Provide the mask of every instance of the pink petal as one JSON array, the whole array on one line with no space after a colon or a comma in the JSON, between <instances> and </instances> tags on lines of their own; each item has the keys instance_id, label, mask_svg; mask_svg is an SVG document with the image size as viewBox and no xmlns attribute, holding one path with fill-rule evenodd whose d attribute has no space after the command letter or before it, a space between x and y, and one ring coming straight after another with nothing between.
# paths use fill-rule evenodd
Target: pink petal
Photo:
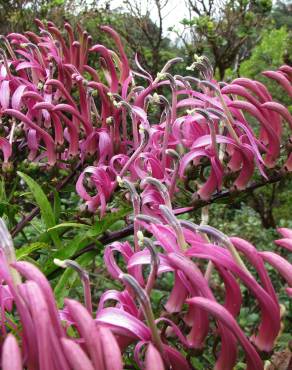
<instances>
[{"instance_id":1,"label":"pink petal","mask_svg":"<svg viewBox=\"0 0 292 370\"><path fill-rule=\"evenodd\" d=\"M121 56L122 64L122 74L121 79L123 83L130 74L130 71L128 59L125 52L124 48L119 35L115 30L108 26L102 26L101 29L106 32L109 33L114 40L119 50Z\"/></svg>"},{"instance_id":2,"label":"pink petal","mask_svg":"<svg viewBox=\"0 0 292 370\"><path fill-rule=\"evenodd\" d=\"M59 336L62 336L64 332L59 321L59 317L54 296L52 289L48 281L44 275L37 267L30 263L25 261L20 261L13 264L13 267L22 275L28 279L36 282L41 289L45 296L49 310L50 316L52 321L54 325L54 329Z\"/></svg>"},{"instance_id":3,"label":"pink petal","mask_svg":"<svg viewBox=\"0 0 292 370\"><path fill-rule=\"evenodd\" d=\"M96 325L94 321L84 306L78 302L70 299L66 299L65 303L81 337L83 338L94 368L103 369L103 355L102 348Z\"/></svg>"},{"instance_id":4,"label":"pink petal","mask_svg":"<svg viewBox=\"0 0 292 370\"><path fill-rule=\"evenodd\" d=\"M61 340L63 348L64 351L68 361L73 370L95 370L90 360L86 354L77 343L72 340L66 338L62 338Z\"/></svg>"},{"instance_id":5,"label":"pink petal","mask_svg":"<svg viewBox=\"0 0 292 370\"><path fill-rule=\"evenodd\" d=\"M7 163L12 154L12 147L8 140L6 138L0 137L0 149L2 150L4 159L4 163Z\"/></svg>"},{"instance_id":6,"label":"pink petal","mask_svg":"<svg viewBox=\"0 0 292 370\"><path fill-rule=\"evenodd\" d=\"M97 313L96 319L95 321L100 324L105 324L111 328L114 333L131 338L136 339L147 341L151 340L151 333L149 329L143 322L139 320L135 317L126 312L116 308L106 308Z\"/></svg>"},{"instance_id":7,"label":"pink petal","mask_svg":"<svg viewBox=\"0 0 292 370\"><path fill-rule=\"evenodd\" d=\"M284 228L277 228L277 231L285 238L291 238L292 240L292 229Z\"/></svg>"},{"instance_id":8,"label":"pink petal","mask_svg":"<svg viewBox=\"0 0 292 370\"><path fill-rule=\"evenodd\" d=\"M9 107L10 95L10 81L6 80L4 80L0 86L0 101L1 107L2 109L6 109Z\"/></svg>"},{"instance_id":9,"label":"pink petal","mask_svg":"<svg viewBox=\"0 0 292 370\"><path fill-rule=\"evenodd\" d=\"M99 327L98 329L101 343L102 347L103 358L104 364L104 369L109 370L122 370L123 368L122 359L120 349L116 340L114 336L110 330L108 328L104 327Z\"/></svg>"},{"instance_id":10,"label":"pink petal","mask_svg":"<svg viewBox=\"0 0 292 370\"><path fill-rule=\"evenodd\" d=\"M291 98L292 98L292 89L291 85L289 81L284 75L279 72L273 71L266 71L261 73L263 74L263 75L276 81L281 85Z\"/></svg>"},{"instance_id":11,"label":"pink petal","mask_svg":"<svg viewBox=\"0 0 292 370\"><path fill-rule=\"evenodd\" d=\"M255 268L258 274L264 288L269 293L276 303L278 303L278 301L274 288L267 272L264 265L262 258L257 250L253 245L246 241L240 238L236 237L231 237L230 240L235 247L237 249L244 254L249 261Z\"/></svg>"},{"instance_id":12,"label":"pink petal","mask_svg":"<svg viewBox=\"0 0 292 370\"><path fill-rule=\"evenodd\" d=\"M23 370L21 354L16 338L10 332L3 343L1 361L2 366L2 370Z\"/></svg>"},{"instance_id":13,"label":"pink petal","mask_svg":"<svg viewBox=\"0 0 292 370\"><path fill-rule=\"evenodd\" d=\"M187 361L179 351L172 347L165 345L164 346L164 350L168 358L171 365L171 369L174 370L191 370L191 368L188 363Z\"/></svg>"},{"instance_id":14,"label":"pink petal","mask_svg":"<svg viewBox=\"0 0 292 370\"><path fill-rule=\"evenodd\" d=\"M278 245L285 248L290 251L292 252L292 238L286 238L282 239L276 240L274 242Z\"/></svg>"},{"instance_id":15,"label":"pink petal","mask_svg":"<svg viewBox=\"0 0 292 370\"><path fill-rule=\"evenodd\" d=\"M267 251L265 252L260 252L260 254L264 260L266 262L267 262L275 268L283 277L292 288L292 264L290 263L285 259L279 255L273 252L269 252Z\"/></svg>"},{"instance_id":16,"label":"pink petal","mask_svg":"<svg viewBox=\"0 0 292 370\"><path fill-rule=\"evenodd\" d=\"M14 92L12 96L12 99L11 104L13 109L20 110L21 106L21 103L22 97L24 93L27 88L27 86L25 85L21 85L17 87L17 88Z\"/></svg>"},{"instance_id":17,"label":"pink petal","mask_svg":"<svg viewBox=\"0 0 292 370\"><path fill-rule=\"evenodd\" d=\"M202 245L198 243L193 243L193 246L187 250L187 255L202 258L206 258L221 266L226 268L231 272L239 277L258 300L259 300L262 317L257 336L253 339L259 349L266 351L270 351L273 347L275 339L276 339L280 329L280 319L279 306L267 292L257 283L255 279L243 271L234 261L227 250L221 247L208 244Z\"/></svg>"},{"instance_id":18,"label":"pink petal","mask_svg":"<svg viewBox=\"0 0 292 370\"><path fill-rule=\"evenodd\" d=\"M150 343L149 344L146 353L145 366L145 370L163 370L165 369L162 358L161 358L160 354L156 348Z\"/></svg>"}]
</instances>

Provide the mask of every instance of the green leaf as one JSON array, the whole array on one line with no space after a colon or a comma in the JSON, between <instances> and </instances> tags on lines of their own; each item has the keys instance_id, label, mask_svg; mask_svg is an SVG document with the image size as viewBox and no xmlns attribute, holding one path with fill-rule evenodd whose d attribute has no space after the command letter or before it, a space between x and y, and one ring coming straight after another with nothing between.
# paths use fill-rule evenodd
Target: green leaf
<instances>
[{"instance_id":1,"label":"green leaf","mask_svg":"<svg viewBox=\"0 0 292 370\"><path fill-rule=\"evenodd\" d=\"M58 224L61 211L61 200L58 191L55 190L57 189L53 189L54 199L53 208L56 224L57 222Z\"/></svg>"},{"instance_id":2,"label":"green leaf","mask_svg":"<svg viewBox=\"0 0 292 370\"><path fill-rule=\"evenodd\" d=\"M78 278L78 274L74 269L70 268L66 268L60 279L59 279L54 291L55 296L58 307L62 307L64 298L69 294L70 290ZM76 259L76 261L80 266L85 267L89 265L92 261L96 253L95 251L91 251L84 254Z\"/></svg>"},{"instance_id":3,"label":"green leaf","mask_svg":"<svg viewBox=\"0 0 292 370\"><path fill-rule=\"evenodd\" d=\"M76 235L74 239L69 241L65 246L57 251L51 255L50 261L46 264L44 268L44 272L47 276L54 272L58 267L52 262L54 258L62 260L67 259L72 259L77 252L91 243L95 243L98 248L102 250L103 246L96 238L101 235L119 220L130 212L130 208L125 207L120 210L116 212L111 213L107 215L101 220L91 227L87 225L70 222L57 225L53 227L51 231L61 228L66 227L75 227L87 229L84 233L84 231Z\"/></svg>"},{"instance_id":4,"label":"green leaf","mask_svg":"<svg viewBox=\"0 0 292 370\"><path fill-rule=\"evenodd\" d=\"M91 228L88 232L88 236L94 237L100 235L106 231L108 229L116 222L130 213L131 209L131 208L126 207L121 209L116 212L111 213L107 215L101 220L100 220L94 225Z\"/></svg>"},{"instance_id":5,"label":"green leaf","mask_svg":"<svg viewBox=\"0 0 292 370\"><path fill-rule=\"evenodd\" d=\"M85 233L81 233L76 236L73 240L71 240L67 243L65 245L62 249L57 250L56 252L51 255L50 261L45 265L44 270L45 275L47 276L52 273L58 268L52 261L56 258L61 260L68 259L72 259L77 252L89 244L93 242L99 246L101 248L102 248L102 244L98 242L98 241L88 237Z\"/></svg>"},{"instance_id":6,"label":"green leaf","mask_svg":"<svg viewBox=\"0 0 292 370\"><path fill-rule=\"evenodd\" d=\"M7 197L6 198L5 183L4 179L1 175L0 180L0 201L6 201Z\"/></svg>"},{"instance_id":7,"label":"green leaf","mask_svg":"<svg viewBox=\"0 0 292 370\"><path fill-rule=\"evenodd\" d=\"M56 225L55 217L50 203L44 192L40 186L30 177L22 172L18 171L18 175L25 181L33 195L40 209L41 216L44 223L47 228L48 229ZM54 230L49 233L56 247L61 247L61 242L58 235Z\"/></svg>"},{"instance_id":8,"label":"green leaf","mask_svg":"<svg viewBox=\"0 0 292 370\"><path fill-rule=\"evenodd\" d=\"M40 249L48 249L49 247L48 243L36 242L28 245L26 245L20 248L15 250L17 260L20 260L26 257L33 252Z\"/></svg>"},{"instance_id":9,"label":"green leaf","mask_svg":"<svg viewBox=\"0 0 292 370\"><path fill-rule=\"evenodd\" d=\"M192 357L191 360L192 365L198 370L203 370L205 369L205 365L200 362L196 357Z\"/></svg>"},{"instance_id":10,"label":"green leaf","mask_svg":"<svg viewBox=\"0 0 292 370\"><path fill-rule=\"evenodd\" d=\"M71 222L66 222L54 226L48 229L48 231L64 228L70 228L72 227L77 228L81 228L88 229L91 227L88 225L79 223Z\"/></svg>"}]
</instances>

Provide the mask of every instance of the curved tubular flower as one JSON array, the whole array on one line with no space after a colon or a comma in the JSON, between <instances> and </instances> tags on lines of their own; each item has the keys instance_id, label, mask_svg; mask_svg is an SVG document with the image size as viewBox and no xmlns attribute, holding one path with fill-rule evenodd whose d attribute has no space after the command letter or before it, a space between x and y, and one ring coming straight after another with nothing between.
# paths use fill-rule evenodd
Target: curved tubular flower
<instances>
[{"instance_id":1,"label":"curved tubular flower","mask_svg":"<svg viewBox=\"0 0 292 370\"><path fill-rule=\"evenodd\" d=\"M160 262L158 253L153 243L150 238L145 238L142 233L143 232L139 232L139 245L144 246L149 250L151 257L151 268L147 282L145 289L146 293L150 295L152 289L155 283L155 282L158 272Z\"/></svg>"},{"instance_id":2,"label":"curved tubular flower","mask_svg":"<svg viewBox=\"0 0 292 370\"><path fill-rule=\"evenodd\" d=\"M225 297L224 306L232 315L232 316L236 318L239 315L242 303L242 297L240 287L237 282L234 276L229 271L224 268L222 268L217 264L215 264L215 267L218 271L223 280L225 289Z\"/></svg>"},{"instance_id":3,"label":"curved tubular flower","mask_svg":"<svg viewBox=\"0 0 292 370\"><path fill-rule=\"evenodd\" d=\"M287 238L292 239L292 229L286 228L278 228L277 231L285 238Z\"/></svg>"},{"instance_id":4,"label":"curved tubular flower","mask_svg":"<svg viewBox=\"0 0 292 370\"><path fill-rule=\"evenodd\" d=\"M261 110L266 119L270 122L276 133L280 136L282 131L281 123L277 114L273 113L272 112L272 116L269 116L264 110L262 111L261 109L262 105L260 101L255 98L252 94L250 94L247 88L240 85L237 85L234 83L231 84L226 86L220 91L224 94L235 94L235 95L243 97L256 107L257 109Z\"/></svg>"},{"instance_id":5,"label":"curved tubular flower","mask_svg":"<svg viewBox=\"0 0 292 370\"><path fill-rule=\"evenodd\" d=\"M20 112L13 109L7 109L2 113L10 115L18 119L26 124L31 128L38 132L43 139L45 143L47 150L48 161L49 165L54 165L56 161L56 156L55 151L54 142L52 138L45 130L41 128L29 119L27 116Z\"/></svg>"},{"instance_id":6,"label":"curved tubular flower","mask_svg":"<svg viewBox=\"0 0 292 370\"><path fill-rule=\"evenodd\" d=\"M245 351L247 359L247 369L252 370L263 370L263 365L261 360L254 347L250 344L248 340L241 330L234 318L225 308L216 302L206 298L202 297L194 297L187 300L186 302L191 305L195 305L205 310L209 313L216 317L224 326L229 329L231 333L239 340ZM227 367L231 369L234 367L232 366Z\"/></svg>"},{"instance_id":7,"label":"curved tubular flower","mask_svg":"<svg viewBox=\"0 0 292 370\"><path fill-rule=\"evenodd\" d=\"M292 129L292 117L287 108L282 105L282 104L275 102L267 102L263 104L262 103L261 107L268 110L277 112L278 113L288 122L291 129Z\"/></svg>"},{"instance_id":8,"label":"curved tubular flower","mask_svg":"<svg viewBox=\"0 0 292 370\"><path fill-rule=\"evenodd\" d=\"M115 93L118 91L118 79L114 63L110 54L108 50L102 45L94 45L90 50L90 52L96 52L100 53L105 60L107 64L110 74L111 79L110 82L110 92Z\"/></svg>"},{"instance_id":9,"label":"curved tubular flower","mask_svg":"<svg viewBox=\"0 0 292 370\"><path fill-rule=\"evenodd\" d=\"M104 367L102 367L106 370L122 370L123 367L120 349L116 340L114 336L110 330L102 326L98 328L99 335L102 347L103 359Z\"/></svg>"},{"instance_id":10,"label":"curved tubular flower","mask_svg":"<svg viewBox=\"0 0 292 370\"><path fill-rule=\"evenodd\" d=\"M144 316L147 322L149 328L151 332L151 337L154 344L163 357L164 352L163 345L155 321L149 297L145 290L141 287L135 278L128 274L121 274L119 278L123 281L124 284L129 286L134 292L139 302Z\"/></svg>"},{"instance_id":11,"label":"curved tubular flower","mask_svg":"<svg viewBox=\"0 0 292 370\"><path fill-rule=\"evenodd\" d=\"M93 129L91 123L84 118L82 116L75 108L70 105L66 104L59 104L54 107L54 111L59 111L66 112L72 114L72 116L76 117L83 125L86 133L88 136L92 131Z\"/></svg>"},{"instance_id":12,"label":"curved tubular flower","mask_svg":"<svg viewBox=\"0 0 292 370\"><path fill-rule=\"evenodd\" d=\"M226 250L223 249L217 246L211 246L207 244L201 245L198 243L193 243L191 248L187 250L186 255L199 258L206 258L219 265L226 268L231 272L240 278L256 298L259 302L262 315L262 319L258 331L257 335L252 338L254 342L261 351L270 351L273 347L275 341L278 335L280 328L280 318L279 305L273 299L273 297L262 288L251 275L242 270L238 265L234 263Z\"/></svg>"},{"instance_id":13,"label":"curved tubular flower","mask_svg":"<svg viewBox=\"0 0 292 370\"><path fill-rule=\"evenodd\" d=\"M22 298L19 293L11 276L7 262L2 250L0 250L0 262L1 266L0 273L1 278L5 281L10 291L17 308L20 319L23 324L23 330L22 332L24 348L27 357L26 361L28 365L29 369L37 370L38 359L37 354L37 348L36 337L30 333L34 333L34 324L30 314Z\"/></svg>"},{"instance_id":14,"label":"curved tubular flower","mask_svg":"<svg viewBox=\"0 0 292 370\"><path fill-rule=\"evenodd\" d=\"M101 207L100 212L101 218L105 214L106 208L106 202L110 197L114 188L115 182L111 178L110 174L108 172L106 167L100 167L102 168L90 166L85 169L80 175L76 184L76 190L80 197L86 200L86 204L87 204L90 211L95 211L99 205ZM83 181L86 173L92 174L91 179L95 187L97 188L98 192L94 197L90 196L83 185Z\"/></svg>"},{"instance_id":15,"label":"curved tubular flower","mask_svg":"<svg viewBox=\"0 0 292 370\"><path fill-rule=\"evenodd\" d=\"M128 59L124 50L120 37L116 31L110 27L108 26L101 26L100 29L108 33L109 33L114 40L119 50L119 52L121 56L122 64L121 82L123 84L130 74L130 71Z\"/></svg>"},{"instance_id":16,"label":"curved tubular flower","mask_svg":"<svg viewBox=\"0 0 292 370\"><path fill-rule=\"evenodd\" d=\"M63 144L64 140L63 135L63 130L61 122L59 118L56 113L52 113L53 109L54 109L54 105L46 102L37 102L33 107L33 109L40 110L38 109L49 111L51 112L51 117L54 124L55 132L55 144Z\"/></svg>"},{"instance_id":17,"label":"curved tubular flower","mask_svg":"<svg viewBox=\"0 0 292 370\"><path fill-rule=\"evenodd\" d=\"M96 325L94 321L85 308L78 302L66 298L65 303L71 316L74 321L78 331L82 338L84 338L85 344L88 351L94 367L99 369L103 369L103 355L101 342Z\"/></svg>"},{"instance_id":18,"label":"curved tubular flower","mask_svg":"<svg viewBox=\"0 0 292 370\"><path fill-rule=\"evenodd\" d=\"M105 308L97 313L95 321L100 324L106 324L111 330L114 334L125 337L129 340L133 341L134 340L151 341L151 332L149 328L140 320L134 316L125 311L123 311L118 308L111 308Z\"/></svg>"},{"instance_id":19,"label":"curved tubular flower","mask_svg":"<svg viewBox=\"0 0 292 370\"><path fill-rule=\"evenodd\" d=\"M198 267L190 260L180 254L170 253L168 256L170 263L185 274L198 295L208 298L211 301L216 301L206 279L204 277ZM232 369L236 360L236 347L234 339L232 335L224 330L224 329L219 323L219 328L222 339L220 356L217 361L216 366L217 369ZM197 332L202 342L203 342L208 332L209 324L206 316L199 315L200 323L198 327L194 317L194 325L189 335L190 338L195 337Z\"/></svg>"},{"instance_id":20,"label":"curved tubular flower","mask_svg":"<svg viewBox=\"0 0 292 370\"><path fill-rule=\"evenodd\" d=\"M217 135L216 139L218 144L227 144L235 149L233 153L230 161L227 167L232 171L234 165L236 171L240 166L242 162L242 165L239 174L233 185L236 189L241 190L245 188L253 174L254 170L254 157L258 154L253 152L253 148L247 144L238 145L235 140L219 135ZM193 144L191 148L195 150L208 145L211 145L212 140L210 135L205 135L198 138ZM231 163L233 159L235 159L235 163Z\"/></svg>"},{"instance_id":21,"label":"curved tubular flower","mask_svg":"<svg viewBox=\"0 0 292 370\"><path fill-rule=\"evenodd\" d=\"M54 329L59 336L63 335L64 331L58 318L58 313L56 305L54 296L52 290L48 281L42 272L35 266L28 262L23 261L13 262L12 266L22 275L27 279L33 281L40 287L42 291L45 295L50 316Z\"/></svg>"},{"instance_id":22,"label":"curved tubular flower","mask_svg":"<svg viewBox=\"0 0 292 370\"><path fill-rule=\"evenodd\" d=\"M109 290L105 292L104 292L102 296L100 297L99 304L97 312L97 314L103 309L105 308L105 302L109 300L113 300L117 302L117 307L127 312L135 317L138 317L139 312L138 308L137 308L134 300L127 290L122 291L122 292L114 290Z\"/></svg>"},{"instance_id":23,"label":"curved tubular flower","mask_svg":"<svg viewBox=\"0 0 292 370\"><path fill-rule=\"evenodd\" d=\"M231 237L230 239L234 246L241 252L242 252L249 261L254 267L259 275L259 277L265 290L267 291L278 305L278 300L273 286L268 274L264 266L262 258L257 250L253 245L246 241L240 238L236 237Z\"/></svg>"},{"instance_id":24,"label":"curved tubular flower","mask_svg":"<svg viewBox=\"0 0 292 370\"><path fill-rule=\"evenodd\" d=\"M269 123L262 114L255 106L248 102L238 100L230 102L229 107L246 110L258 120L264 128L267 134L268 138L268 152L269 156L265 160L267 166L273 167L276 159L279 155L280 145L279 139L274 130Z\"/></svg>"},{"instance_id":25,"label":"curved tubular flower","mask_svg":"<svg viewBox=\"0 0 292 370\"><path fill-rule=\"evenodd\" d=\"M112 107L112 105L109 98L109 89L103 84L99 82L94 81L90 81L89 83L88 81L88 87L98 91L98 92L100 96L102 108L101 109L102 127L107 127L107 122L109 118L113 116Z\"/></svg>"},{"instance_id":26,"label":"curved tubular flower","mask_svg":"<svg viewBox=\"0 0 292 370\"><path fill-rule=\"evenodd\" d=\"M70 267L75 270L78 274L82 282L83 286L84 295L85 305L91 316L93 312L92 309L92 303L90 287L89 275L88 274L76 261L70 260L66 260L62 261L58 259L54 259L54 263L58 266L64 268Z\"/></svg>"},{"instance_id":27,"label":"curved tubular flower","mask_svg":"<svg viewBox=\"0 0 292 370\"><path fill-rule=\"evenodd\" d=\"M10 97L10 81L8 80L3 80L0 86L0 103L3 109L7 109L9 107Z\"/></svg>"},{"instance_id":28,"label":"curved tubular flower","mask_svg":"<svg viewBox=\"0 0 292 370\"><path fill-rule=\"evenodd\" d=\"M104 260L108 271L114 279L119 279L119 277L123 272L117 264L114 256L114 252L118 252L121 253L126 264L127 264L130 258L134 255L134 251L128 242L122 243L118 242L114 242L108 246L105 250L104 255ZM128 272L137 279L142 286L144 286L143 278L141 274L139 269L134 267L128 269Z\"/></svg>"},{"instance_id":29,"label":"curved tubular flower","mask_svg":"<svg viewBox=\"0 0 292 370\"><path fill-rule=\"evenodd\" d=\"M289 250L290 251L292 251L292 230L287 228L278 228L277 230L284 238L277 240L274 241L276 244Z\"/></svg>"},{"instance_id":30,"label":"curved tubular flower","mask_svg":"<svg viewBox=\"0 0 292 370\"><path fill-rule=\"evenodd\" d=\"M118 181L120 186L123 187L127 188L130 194L131 201L133 206L134 214L134 239L135 251L139 251L138 234L139 230L139 226L137 223L136 218L139 214L141 209L141 202L140 197L137 192L135 186L131 182L126 179L120 179L119 177Z\"/></svg>"},{"instance_id":31,"label":"curved tubular flower","mask_svg":"<svg viewBox=\"0 0 292 370\"><path fill-rule=\"evenodd\" d=\"M292 67L288 65L284 65L280 67L279 70L280 71L284 73L287 78L291 81L292 77Z\"/></svg>"},{"instance_id":32,"label":"curved tubular flower","mask_svg":"<svg viewBox=\"0 0 292 370\"><path fill-rule=\"evenodd\" d=\"M196 193L199 198L204 200L208 200L211 196L215 190L220 191L222 185L223 175L223 169L219 159L215 157L213 153L208 150L204 149L195 149L197 150L191 151L182 158L180 168L180 175L182 178L184 173L187 166L190 162L196 159L200 159L202 157L206 157L210 159L211 167L211 171L207 181L204 183Z\"/></svg>"},{"instance_id":33,"label":"curved tubular flower","mask_svg":"<svg viewBox=\"0 0 292 370\"><path fill-rule=\"evenodd\" d=\"M175 271L174 280L174 284L165 306L166 310L170 313L180 312L185 301L188 295L188 291L185 286L185 285L180 276L182 272L178 271Z\"/></svg>"},{"instance_id":34,"label":"curved tubular flower","mask_svg":"<svg viewBox=\"0 0 292 370\"><path fill-rule=\"evenodd\" d=\"M23 84L21 85L19 85L14 92L11 99L11 106L14 110L15 109L19 110L21 106L22 98L24 97L25 91L29 87ZM35 94L39 96L36 92Z\"/></svg>"},{"instance_id":35,"label":"curved tubular flower","mask_svg":"<svg viewBox=\"0 0 292 370\"><path fill-rule=\"evenodd\" d=\"M60 43L61 45L61 51L64 56L64 61L67 63L69 63L70 59L68 47L67 47L64 39L60 31L56 27L52 25L48 25L48 28L51 34L55 36Z\"/></svg>"},{"instance_id":36,"label":"curved tubular flower","mask_svg":"<svg viewBox=\"0 0 292 370\"><path fill-rule=\"evenodd\" d=\"M283 277L286 280L290 287L292 286L292 264L290 263L282 257L275 253L266 251L264 252L259 252L260 256L264 259L263 260L273 266Z\"/></svg>"},{"instance_id":37,"label":"curved tubular flower","mask_svg":"<svg viewBox=\"0 0 292 370\"><path fill-rule=\"evenodd\" d=\"M50 355L51 351L56 351L56 356L60 365L66 370L70 370L63 353L60 350L59 339L53 329L49 313L48 307L46 303L46 299L41 289L36 282L28 281L21 286L20 292L27 305L28 305L31 311L31 315L34 322L35 328L34 335L36 335L39 368L46 370L55 369L53 357Z\"/></svg>"},{"instance_id":38,"label":"curved tubular flower","mask_svg":"<svg viewBox=\"0 0 292 370\"><path fill-rule=\"evenodd\" d=\"M252 80L248 78L241 77L234 80L233 80L232 84L240 85L241 86L245 87L253 92L259 99L263 104L266 101L272 101L272 97L265 85L257 81Z\"/></svg>"},{"instance_id":39,"label":"curved tubular flower","mask_svg":"<svg viewBox=\"0 0 292 370\"><path fill-rule=\"evenodd\" d=\"M291 85L289 81L282 73L275 71L266 71L261 73L263 74L263 75L278 82L288 94L292 99L292 89Z\"/></svg>"},{"instance_id":40,"label":"curved tubular flower","mask_svg":"<svg viewBox=\"0 0 292 370\"><path fill-rule=\"evenodd\" d=\"M65 99L67 99L70 104L77 110L77 105L71 96L66 89L66 88L63 83L59 80L55 79L48 79L45 83L45 87L48 86L54 86L61 92Z\"/></svg>"},{"instance_id":41,"label":"curved tubular flower","mask_svg":"<svg viewBox=\"0 0 292 370\"><path fill-rule=\"evenodd\" d=\"M157 179L155 178L150 177L146 177L141 181L140 186L141 189L145 189L146 184L147 185L151 185L155 187L159 192L161 196L164 200L165 201L165 205L170 209L172 209L171 201L170 198L169 193L165 185Z\"/></svg>"},{"instance_id":42,"label":"curved tubular flower","mask_svg":"<svg viewBox=\"0 0 292 370\"><path fill-rule=\"evenodd\" d=\"M164 205L160 205L159 208L161 211L163 216L166 220L167 222L175 232L177 240L177 243L181 251L184 251L187 247L187 246L183 232L183 231L179 222L172 212L168 207Z\"/></svg>"},{"instance_id":43,"label":"curved tubular flower","mask_svg":"<svg viewBox=\"0 0 292 370\"><path fill-rule=\"evenodd\" d=\"M0 147L3 153L4 161L4 163L8 163L10 156L11 158L12 152L12 148L11 144L6 138L0 137Z\"/></svg>"}]
</instances>

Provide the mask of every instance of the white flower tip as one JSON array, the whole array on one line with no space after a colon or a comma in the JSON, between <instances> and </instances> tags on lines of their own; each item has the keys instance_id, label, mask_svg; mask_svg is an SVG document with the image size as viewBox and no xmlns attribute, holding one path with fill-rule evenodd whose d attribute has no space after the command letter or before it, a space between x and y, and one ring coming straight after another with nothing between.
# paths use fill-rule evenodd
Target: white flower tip
<instances>
[{"instance_id":1,"label":"white flower tip","mask_svg":"<svg viewBox=\"0 0 292 370\"><path fill-rule=\"evenodd\" d=\"M286 313L286 309L284 305L282 304L278 305L280 306L280 317L283 318L284 317Z\"/></svg>"},{"instance_id":2,"label":"white flower tip","mask_svg":"<svg viewBox=\"0 0 292 370\"><path fill-rule=\"evenodd\" d=\"M137 233L138 241L139 239L139 244L143 244L144 239L144 235L142 231L140 229Z\"/></svg>"},{"instance_id":3,"label":"white flower tip","mask_svg":"<svg viewBox=\"0 0 292 370\"><path fill-rule=\"evenodd\" d=\"M145 130L144 127L140 126L139 131L140 134L144 134Z\"/></svg>"},{"instance_id":4,"label":"white flower tip","mask_svg":"<svg viewBox=\"0 0 292 370\"><path fill-rule=\"evenodd\" d=\"M117 181L120 187L124 186L123 185L123 179L118 175L116 178Z\"/></svg>"},{"instance_id":5,"label":"white flower tip","mask_svg":"<svg viewBox=\"0 0 292 370\"><path fill-rule=\"evenodd\" d=\"M107 117L106 120L106 124L110 125L110 123L111 125L113 121L113 117L111 116L109 117Z\"/></svg>"},{"instance_id":6,"label":"white flower tip","mask_svg":"<svg viewBox=\"0 0 292 370\"><path fill-rule=\"evenodd\" d=\"M157 75L157 80L159 81L164 79L165 77L165 73L158 72Z\"/></svg>"},{"instance_id":7,"label":"white flower tip","mask_svg":"<svg viewBox=\"0 0 292 370\"><path fill-rule=\"evenodd\" d=\"M113 104L116 108L120 108L122 106L121 102L117 102L116 100L113 100Z\"/></svg>"},{"instance_id":8,"label":"white flower tip","mask_svg":"<svg viewBox=\"0 0 292 370\"><path fill-rule=\"evenodd\" d=\"M158 93L155 92L152 97L152 102L158 104L160 102L160 98Z\"/></svg>"},{"instance_id":9,"label":"white flower tip","mask_svg":"<svg viewBox=\"0 0 292 370\"><path fill-rule=\"evenodd\" d=\"M187 110L186 111L187 115L193 115L191 114L195 113L195 109L189 109Z\"/></svg>"},{"instance_id":10,"label":"white flower tip","mask_svg":"<svg viewBox=\"0 0 292 370\"><path fill-rule=\"evenodd\" d=\"M55 265L57 265L59 267L63 268L67 268L67 266L65 262L66 261L63 261L59 259L55 258L53 261Z\"/></svg>"}]
</instances>

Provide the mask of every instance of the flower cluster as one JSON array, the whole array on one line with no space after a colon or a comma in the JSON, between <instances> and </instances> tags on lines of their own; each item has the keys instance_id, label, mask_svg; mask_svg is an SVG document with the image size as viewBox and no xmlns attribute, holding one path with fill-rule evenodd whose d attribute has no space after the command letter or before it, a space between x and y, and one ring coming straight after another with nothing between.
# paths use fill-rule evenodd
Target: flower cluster
<instances>
[{"instance_id":1,"label":"flower cluster","mask_svg":"<svg viewBox=\"0 0 292 370\"><path fill-rule=\"evenodd\" d=\"M197 225L189 221L179 220L167 204L160 204L158 217L136 214L137 231L136 246L132 247L129 242L114 242L105 248L104 261L111 277L120 281L124 287L123 291L113 290L105 291L100 298L94 318L88 275L76 262L69 260L55 262L62 267L71 267L77 270L83 282L85 305L70 299L65 299L65 308L58 312L50 284L38 268L28 262L16 261L12 242L3 220L0 225L1 239L0 261L1 291L1 324L2 334L5 338L2 348L2 370L20 370L24 366L30 370L45 369L85 369L122 369L122 353L134 345L133 355L140 369L151 370L155 364L157 370L170 369L191 369L190 358L182 355L192 350L203 351L209 334L220 339L221 346L217 353L216 369L232 370L236 364L239 341L245 353L247 368L252 370L263 369L263 364L259 353L271 352L283 327L281 321L285 309L281 306L265 266L265 262L273 266L288 283L287 294L292 295L292 265L276 252L259 252L252 244L238 237L229 238L217 229L207 225ZM237 321L243 302L241 289L242 285L252 294L259 307L259 324L249 339ZM153 312L151 301L151 292L157 282L167 273L173 275L173 286L156 319ZM292 230L278 229L285 238L275 242L285 248L291 248ZM211 283L216 273L224 287L220 298ZM216 320L216 328L211 330L211 316ZM133 203L140 197L136 191ZM18 315L11 316L17 309ZM117 253L121 256L118 264ZM129 191L135 191L133 185ZM20 341L21 350L16 339ZM145 237L146 232L151 238Z\"/></svg>"},{"instance_id":2,"label":"flower cluster","mask_svg":"<svg viewBox=\"0 0 292 370\"><path fill-rule=\"evenodd\" d=\"M2 38L0 69L0 96L1 130L0 146L4 157L3 168L8 167L14 153L23 152L22 157L44 166L57 165L65 169L75 162L81 163L82 172L76 186L77 192L86 203L90 211L95 211L100 207L101 216L105 213L106 205L117 186L117 176L136 182L148 175L160 180L169 188L171 199L176 194L179 180L187 182L196 197L205 200L225 188L244 190L257 168L262 177L268 178L270 168L283 172L292 170L291 143L284 149L286 133L285 120L292 128L292 118L287 108L275 101L262 83L245 78L237 78L230 84L214 81L212 67L206 57L197 57L189 71L198 70L200 77L173 75L169 72L175 63L181 62L181 57L170 60L155 79L135 60L139 72L131 70L118 34L107 25L101 29L112 37L118 52L109 49L102 45L93 45L91 36L78 26L76 40L72 27L66 22L65 29L67 34L63 35L52 21L45 24L38 20L39 35L32 32L21 34L14 33ZM264 72L265 76L274 80L291 96L292 67L284 65L277 71ZM99 55L100 70L91 67L89 61ZM143 81L143 86L137 85L139 79Z\"/></svg>"}]
</instances>

